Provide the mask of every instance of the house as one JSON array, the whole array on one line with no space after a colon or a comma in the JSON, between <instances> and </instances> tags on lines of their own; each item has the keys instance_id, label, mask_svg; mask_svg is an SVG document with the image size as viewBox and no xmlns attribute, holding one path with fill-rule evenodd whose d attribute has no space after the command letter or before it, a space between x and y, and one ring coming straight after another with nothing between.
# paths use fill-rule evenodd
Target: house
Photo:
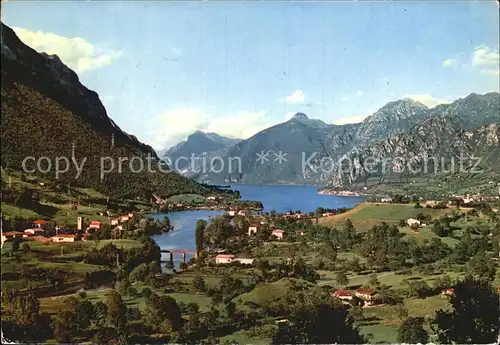
<instances>
[{"instance_id":1,"label":"house","mask_svg":"<svg viewBox=\"0 0 500 345\"><path fill-rule=\"evenodd\" d=\"M371 306L375 304L375 300L374 296L375 294L373 290L371 289L360 288L355 291L355 295L359 298L364 301L364 306Z\"/></svg>"},{"instance_id":2,"label":"house","mask_svg":"<svg viewBox=\"0 0 500 345\"><path fill-rule=\"evenodd\" d=\"M352 300L353 298L352 294L347 290L335 290L331 295L331 296L336 297L340 299L345 303Z\"/></svg>"},{"instance_id":3,"label":"house","mask_svg":"<svg viewBox=\"0 0 500 345\"><path fill-rule=\"evenodd\" d=\"M113 225L118 225L120 221L120 218L113 218L115 219L111 219L110 224Z\"/></svg>"},{"instance_id":4,"label":"house","mask_svg":"<svg viewBox=\"0 0 500 345\"><path fill-rule=\"evenodd\" d=\"M216 264L228 264L232 262L235 258L235 256L230 254L220 254L216 256Z\"/></svg>"},{"instance_id":5,"label":"house","mask_svg":"<svg viewBox=\"0 0 500 345\"><path fill-rule=\"evenodd\" d=\"M256 224L252 224L254 225L250 225L248 229L248 236L249 236L253 235L257 233L258 229L259 226Z\"/></svg>"},{"instance_id":6,"label":"house","mask_svg":"<svg viewBox=\"0 0 500 345\"><path fill-rule=\"evenodd\" d=\"M442 297L446 297L453 296L455 293L455 289L453 288L449 288L442 290L442 292L441 293Z\"/></svg>"},{"instance_id":7,"label":"house","mask_svg":"<svg viewBox=\"0 0 500 345\"><path fill-rule=\"evenodd\" d=\"M327 213L323 213L322 216L323 217L327 217L335 215L335 213L331 212L325 212Z\"/></svg>"},{"instance_id":8,"label":"house","mask_svg":"<svg viewBox=\"0 0 500 345\"><path fill-rule=\"evenodd\" d=\"M234 210L229 210L228 212L227 210L227 215L233 217L236 215L236 211Z\"/></svg>"},{"instance_id":9,"label":"house","mask_svg":"<svg viewBox=\"0 0 500 345\"><path fill-rule=\"evenodd\" d=\"M255 259L249 258L237 258L232 261L235 261L242 263L240 264L249 265L253 265L255 261Z\"/></svg>"},{"instance_id":10,"label":"house","mask_svg":"<svg viewBox=\"0 0 500 345\"><path fill-rule=\"evenodd\" d=\"M412 218L410 218L406 220L406 222L410 227L414 225L415 224L419 226L422 225L420 221L416 219Z\"/></svg>"},{"instance_id":11,"label":"house","mask_svg":"<svg viewBox=\"0 0 500 345\"><path fill-rule=\"evenodd\" d=\"M15 238L19 238L23 237L24 233L22 232L14 231L10 231L12 232L3 232L1 235L1 242L2 244L7 241L9 240L13 240Z\"/></svg>"},{"instance_id":12,"label":"house","mask_svg":"<svg viewBox=\"0 0 500 345\"><path fill-rule=\"evenodd\" d=\"M24 232L23 237L33 236L37 235L38 236L43 235L44 231L43 229L39 228L31 228L29 229L25 229Z\"/></svg>"},{"instance_id":13,"label":"house","mask_svg":"<svg viewBox=\"0 0 500 345\"><path fill-rule=\"evenodd\" d=\"M284 236L285 232L285 231L280 229L276 229L272 231L271 235L276 237L280 240L282 240Z\"/></svg>"},{"instance_id":14,"label":"house","mask_svg":"<svg viewBox=\"0 0 500 345\"><path fill-rule=\"evenodd\" d=\"M299 219L304 218L306 215L302 213L296 213L295 215L294 213L294 218Z\"/></svg>"},{"instance_id":15,"label":"house","mask_svg":"<svg viewBox=\"0 0 500 345\"><path fill-rule=\"evenodd\" d=\"M237 214L241 216L246 216L250 214L250 211L248 210L239 210Z\"/></svg>"},{"instance_id":16,"label":"house","mask_svg":"<svg viewBox=\"0 0 500 345\"><path fill-rule=\"evenodd\" d=\"M54 242L59 242L57 243L64 242L75 242L76 240L76 235L72 234L61 234L51 237L53 243Z\"/></svg>"},{"instance_id":17,"label":"house","mask_svg":"<svg viewBox=\"0 0 500 345\"><path fill-rule=\"evenodd\" d=\"M128 216L130 219L134 217L134 213L130 212L129 214L128 212Z\"/></svg>"},{"instance_id":18,"label":"house","mask_svg":"<svg viewBox=\"0 0 500 345\"><path fill-rule=\"evenodd\" d=\"M296 230L295 233L297 236L304 236L305 234L305 232L301 230Z\"/></svg>"},{"instance_id":19,"label":"house","mask_svg":"<svg viewBox=\"0 0 500 345\"><path fill-rule=\"evenodd\" d=\"M32 223L34 223L35 227L42 228L43 226L48 224L49 222L45 220L36 220Z\"/></svg>"},{"instance_id":20,"label":"house","mask_svg":"<svg viewBox=\"0 0 500 345\"><path fill-rule=\"evenodd\" d=\"M99 230L101 227L102 223L99 221L91 221L88 227L89 228Z\"/></svg>"},{"instance_id":21,"label":"house","mask_svg":"<svg viewBox=\"0 0 500 345\"><path fill-rule=\"evenodd\" d=\"M390 203L394 200L390 197L383 197L379 200L383 203Z\"/></svg>"},{"instance_id":22,"label":"house","mask_svg":"<svg viewBox=\"0 0 500 345\"><path fill-rule=\"evenodd\" d=\"M216 201L217 199L217 197L215 196L210 196L205 199L211 201Z\"/></svg>"},{"instance_id":23,"label":"house","mask_svg":"<svg viewBox=\"0 0 500 345\"><path fill-rule=\"evenodd\" d=\"M129 221L130 218L128 214L120 216L120 220L121 222L125 222Z\"/></svg>"}]
</instances>

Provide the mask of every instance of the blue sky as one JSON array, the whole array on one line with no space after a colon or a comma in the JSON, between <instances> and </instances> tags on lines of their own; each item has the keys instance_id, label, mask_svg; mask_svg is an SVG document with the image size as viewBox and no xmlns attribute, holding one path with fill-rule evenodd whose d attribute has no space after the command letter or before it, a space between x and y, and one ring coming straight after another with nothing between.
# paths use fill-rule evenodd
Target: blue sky
<instances>
[{"instance_id":1,"label":"blue sky","mask_svg":"<svg viewBox=\"0 0 500 345\"><path fill-rule=\"evenodd\" d=\"M2 3L2 21L13 28L23 41L38 50L58 54L65 63L76 70L84 85L98 92L110 115L121 128L158 149L178 142L197 129L217 132L223 135L246 138L267 127L286 120L295 112L300 111L329 123L359 122L389 101L410 97L431 106L463 97L472 92L481 93L498 90L499 15L498 6L494 1L468 2L319 2L226 3L216 2L28 2L18 1Z\"/></svg>"}]
</instances>

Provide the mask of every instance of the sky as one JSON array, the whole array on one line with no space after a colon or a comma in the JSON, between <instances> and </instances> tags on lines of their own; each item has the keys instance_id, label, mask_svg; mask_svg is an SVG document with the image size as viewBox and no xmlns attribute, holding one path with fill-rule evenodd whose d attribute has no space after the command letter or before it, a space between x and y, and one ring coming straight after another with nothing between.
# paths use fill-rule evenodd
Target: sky
<instances>
[{"instance_id":1,"label":"sky","mask_svg":"<svg viewBox=\"0 0 500 345\"><path fill-rule=\"evenodd\" d=\"M98 93L110 117L123 129L159 150L175 144L196 130L215 132L229 137L245 139L266 128L287 120L296 112L304 112L310 117L337 124L360 122L388 102L408 97L430 106L449 102L472 93L499 91L499 9L495 1L429 1L365 2L361 1L299 2L197 2L97 1L73 2L54 1L32 2L19 0L2 3L2 21L11 27L24 42L36 50L58 55L64 63L76 71L84 85Z\"/></svg>"}]
</instances>

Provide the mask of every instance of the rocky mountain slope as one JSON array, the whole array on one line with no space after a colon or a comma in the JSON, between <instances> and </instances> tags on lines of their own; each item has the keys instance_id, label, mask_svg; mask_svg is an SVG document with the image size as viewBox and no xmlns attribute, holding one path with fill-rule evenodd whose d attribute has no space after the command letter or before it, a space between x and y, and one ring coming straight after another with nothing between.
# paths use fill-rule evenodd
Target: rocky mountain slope
<instances>
[{"instance_id":1,"label":"rocky mountain slope","mask_svg":"<svg viewBox=\"0 0 500 345\"><path fill-rule=\"evenodd\" d=\"M450 160L460 152L485 156L492 152L496 152L494 146L486 146L487 150L481 149L488 127L479 127L500 123L500 98L498 93L489 93L484 95L472 94L455 102L430 109L418 102L408 99L390 102L360 123L339 126L327 124L319 120L309 119L304 113L298 113L290 120L262 131L230 148L221 158L225 166L220 173L202 173L196 176L201 180L214 182L235 181L246 183L281 183L330 184L336 186L344 186L370 175L359 166L370 156L376 161L402 155L406 163L411 159L415 159L415 165L421 164L424 157L438 154ZM228 163L231 159L235 162L241 162L240 169L235 169L235 163L229 171ZM341 168L341 162L351 161L351 168ZM383 171L380 176L392 176L393 172ZM280 158L280 151L285 155Z\"/></svg>"},{"instance_id":2,"label":"rocky mountain slope","mask_svg":"<svg viewBox=\"0 0 500 345\"><path fill-rule=\"evenodd\" d=\"M16 35L12 29L1 23L1 43L2 81L1 90L2 112L1 122L2 132L1 164L20 171L25 157L41 158L46 156L52 163L52 168L41 174L46 178L55 178L55 157L66 157L71 162L66 173L62 174L58 179L61 183L93 187L109 195L119 197L140 197L147 198L154 192L160 195L170 195L185 192L205 193L208 188L174 173L148 173L140 169L139 159L146 164L148 155L152 156L152 167L159 161L152 147L139 142L134 136L122 131L108 116L96 92L88 89L80 83L77 74L61 62L57 56L39 53L24 44ZM129 161L125 160L120 173L117 165L119 158L128 159L139 156L131 170ZM77 170L72 162L72 156L80 164L85 159L81 175L75 179ZM101 179L102 166L109 172ZM111 166L106 166L102 162L115 165L113 170Z\"/></svg>"},{"instance_id":3,"label":"rocky mountain slope","mask_svg":"<svg viewBox=\"0 0 500 345\"><path fill-rule=\"evenodd\" d=\"M433 109L425 116L423 121L417 124L407 132L391 136L387 139L378 141L368 146L362 151L352 151L340 158L343 162L338 164L329 181L330 185L337 187L344 187L368 185L374 183L398 182L411 177L427 177L439 174L450 174L466 171L500 170L500 149L499 142L500 134L499 130L500 126L500 98L498 94L476 95L472 94L449 105L442 105Z\"/></svg>"}]
</instances>

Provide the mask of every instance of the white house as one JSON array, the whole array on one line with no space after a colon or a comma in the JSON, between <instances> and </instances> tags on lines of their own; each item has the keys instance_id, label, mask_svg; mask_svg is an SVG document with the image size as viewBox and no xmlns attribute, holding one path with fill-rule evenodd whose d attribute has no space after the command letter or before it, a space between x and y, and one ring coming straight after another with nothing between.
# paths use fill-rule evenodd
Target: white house
<instances>
[{"instance_id":1,"label":"white house","mask_svg":"<svg viewBox=\"0 0 500 345\"><path fill-rule=\"evenodd\" d=\"M129 221L130 218L128 214L124 215L123 214L120 218L121 223L122 222L126 222Z\"/></svg>"},{"instance_id":2,"label":"white house","mask_svg":"<svg viewBox=\"0 0 500 345\"><path fill-rule=\"evenodd\" d=\"M220 254L216 256L216 264L228 264L232 262L235 258L235 256L231 254Z\"/></svg>"},{"instance_id":3,"label":"white house","mask_svg":"<svg viewBox=\"0 0 500 345\"><path fill-rule=\"evenodd\" d=\"M237 258L233 260L242 263L240 264L249 265L253 265L255 261L255 259L249 258Z\"/></svg>"},{"instance_id":4,"label":"white house","mask_svg":"<svg viewBox=\"0 0 500 345\"><path fill-rule=\"evenodd\" d=\"M352 294L347 290L335 290L331 295L340 299L345 303L349 303L353 298Z\"/></svg>"},{"instance_id":5,"label":"white house","mask_svg":"<svg viewBox=\"0 0 500 345\"><path fill-rule=\"evenodd\" d=\"M280 240L282 240L284 236L285 232L285 231L280 229L276 229L272 231L271 235L276 237Z\"/></svg>"},{"instance_id":6,"label":"white house","mask_svg":"<svg viewBox=\"0 0 500 345\"><path fill-rule=\"evenodd\" d=\"M102 223L99 221L91 221L89 225L89 228L99 230L101 227Z\"/></svg>"},{"instance_id":7,"label":"white house","mask_svg":"<svg viewBox=\"0 0 500 345\"><path fill-rule=\"evenodd\" d=\"M113 218L115 219L111 219L110 224L113 225L118 225L120 221L120 218Z\"/></svg>"},{"instance_id":8,"label":"white house","mask_svg":"<svg viewBox=\"0 0 500 345\"><path fill-rule=\"evenodd\" d=\"M419 226L424 225L426 224L422 224L419 220L412 218L408 218L406 222L410 227L414 225L415 224Z\"/></svg>"},{"instance_id":9,"label":"white house","mask_svg":"<svg viewBox=\"0 0 500 345\"><path fill-rule=\"evenodd\" d=\"M55 242L75 242L76 238L76 235L70 234L62 234L55 236L51 237L52 241Z\"/></svg>"},{"instance_id":10,"label":"white house","mask_svg":"<svg viewBox=\"0 0 500 345\"><path fill-rule=\"evenodd\" d=\"M389 203L393 201L394 200L390 197L382 197L380 201L384 203Z\"/></svg>"},{"instance_id":11,"label":"white house","mask_svg":"<svg viewBox=\"0 0 500 345\"><path fill-rule=\"evenodd\" d=\"M236 215L236 211L234 210L229 210L228 212L227 210L227 215L233 217Z\"/></svg>"},{"instance_id":12,"label":"white house","mask_svg":"<svg viewBox=\"0 0 500 345\"><path fill-rule=\"evenodd\" d=\"M210 196L205 199L211 201L216 201L217 199L218 198L214 196Z\"/></svg>"},{"instance_id":13,"label":"white house","mask_svg":"<svg viewBox=\"0 0 500 345\"><path fill-rule=\"evenodd\" d=\"M23 237L33 236L37 235L43 235L44 231L43 229L39 228L32 228L24 230L24 234Z\"/></svg>"},{"instance_id":14,"label":"white house","mask_svg":"<svg viewBox=\"0 0 500 345\"><path fill-rule=\"evenodd\" d=\"M240 210L239 212L238 210L238 215L243 216L249 215L250 213L250 211L246 210Z\"/></svg>"},{"instance_id":15,"label":"white house","mask_svg":"<svg viewBox=\"0 0 500 345\"><path fill-rule=\"evenodd\" d=\"M250 236L256 234L258 230L258 226L256 225L250 225L248 229L248 236Z\"/></svg>"}]
</instances>

